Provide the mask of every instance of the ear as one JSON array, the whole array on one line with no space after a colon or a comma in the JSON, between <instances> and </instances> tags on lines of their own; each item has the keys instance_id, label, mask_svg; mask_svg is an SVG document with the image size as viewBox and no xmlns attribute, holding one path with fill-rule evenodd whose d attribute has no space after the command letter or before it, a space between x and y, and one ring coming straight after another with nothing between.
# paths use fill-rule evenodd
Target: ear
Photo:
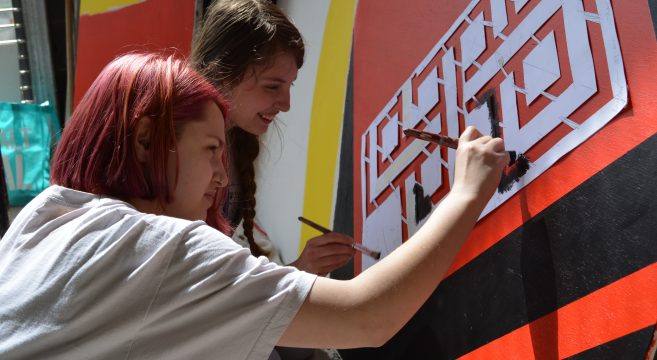
<instances>
[{"instance_id":1,"label":"ear","mask_svg":"<svg viewBox=\"0 0 657 360\"><path fill-rule=\"evenodd\" d=\"M150 156L150 146L152 119L146 116L142 116L142 117L138 119L137 124L135 131L136 133L134 139L135 152L138 160L141 163L145 163L149 162Z\"/></svg>"}]
</instances>

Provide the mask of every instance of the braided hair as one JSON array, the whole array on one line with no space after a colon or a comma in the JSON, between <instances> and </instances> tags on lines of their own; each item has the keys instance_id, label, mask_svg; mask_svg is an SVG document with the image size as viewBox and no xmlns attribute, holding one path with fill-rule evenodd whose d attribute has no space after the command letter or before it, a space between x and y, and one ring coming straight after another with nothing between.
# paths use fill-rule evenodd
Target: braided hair
<instances>
[{"instance_id":1,"label":"braided hair","mask_svg":"<svg viewBox=\"0 0 657 360\"><path fill-rule=\"evenodd\" d=\"M190 61L193 67L224 93L228 94L256 67L270 66L274 55L282 51L293 55L298 68L302 67L305 50L302 38L298 30L281 10L269 0L216 0L209 6L203 22L192 43L192 52ZM259 140L257 136L235 126L226 132L231 160L239 186L239 213L243 221L244 232L253 255L269 255L256 244L253 235L256 201L255 197L256 189L254 162L259 152Z\"/></svg>"},{"instance_id":2,"label":"braided hair","mask_svg":"<svg viewBox=\"0 0 657 360\"><path fill-rule=\"evenodd\" d=\"M254 256L270 255L255 243L253 233L256 201L255 196L257 188L255 180L255 175L254 162L258 155L259 151L259 140L256 136L245 131L238 127L234 127L228 131L227 138L230 153L232 157L231 162L233 164L237 181L239 185L239 205L238 212L243 221L244 234L249 244L250 250Z\"/></svg>"}]
</instances>

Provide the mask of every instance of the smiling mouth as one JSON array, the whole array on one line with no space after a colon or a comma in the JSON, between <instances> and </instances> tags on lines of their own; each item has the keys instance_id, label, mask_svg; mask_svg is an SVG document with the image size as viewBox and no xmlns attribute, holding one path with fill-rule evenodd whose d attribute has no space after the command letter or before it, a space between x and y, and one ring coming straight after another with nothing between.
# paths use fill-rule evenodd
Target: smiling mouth
<instances>
[{"instance_id":1,"label":"smiling mouth","mask_svg":"<svg viewBox=\"0 0 657 360\"><path fill-rule=\"evenodd\" d=\"M270 124L274 119L276 115L277 114L267 115L259 113L258 113L258 115L265 123Z\"/></svg>"}]
</instances>

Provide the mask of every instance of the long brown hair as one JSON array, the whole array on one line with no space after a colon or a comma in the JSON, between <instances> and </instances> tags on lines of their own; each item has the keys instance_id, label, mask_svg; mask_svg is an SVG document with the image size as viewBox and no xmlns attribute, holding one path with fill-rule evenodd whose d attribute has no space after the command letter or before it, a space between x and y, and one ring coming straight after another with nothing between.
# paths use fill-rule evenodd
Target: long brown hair
<instances>
[{"instance_id":1,"label":"long brown hair","mask_svg":"<svg viewBox=\"0 0 657 360\"><path fill-rule=\"evenodd\" d=\"M223 92L227 94L245 78L252 75L256 68L270 66L274 55L282 51L294 55L298 69L302 66L305 52L303 40L298 30L278 7L267 0L217 0L207 9L202 26L196 34L192 44L191 65L215 86ZM257 136L234 126L227 133L230 154L240 188L240 212L243 219L244 234L254 255L268 255L254 241L253 232L256 202L255 198L256 188L254 162L259 152L259 141Z\"/></svg>"}]
</instances>

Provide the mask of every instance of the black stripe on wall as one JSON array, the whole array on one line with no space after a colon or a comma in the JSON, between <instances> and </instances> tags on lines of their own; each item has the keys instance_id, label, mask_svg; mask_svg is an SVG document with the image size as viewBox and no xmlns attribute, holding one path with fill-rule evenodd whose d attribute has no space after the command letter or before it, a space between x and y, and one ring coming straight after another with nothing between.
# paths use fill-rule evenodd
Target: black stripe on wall
<instances>
[{"instance_id":1,"label":"black stripe on wall","mask_svg":"<svg viewBox=\"0 0 657 360\"><path fill-rule=\"evenodd\" d=\"M338 180L334 218L333 230L337 232L349 235L353 237L354 229L354 224L353 219L354 213L353 186L354 188L353 171L353 160L354 156L353 151L353 48L352 46L350 66L348 73L341 142ZM331 278L338 279L349 279L353 278L353 269L354 263L352 258L347 264L331 273Z\"/></svg>"},{"instance_id":2,"label":"black stripe on wall","mask_svg":"<svg viewBox=\"0 0 657 360\"><path fill-rule=\"evenodd\" d=\"M344 360L389 360L440 359L444 359L444 353L440 347L436 340L437 335L433 330L430 323L434 321L434 314L431 303L427 302L422 307L404 327L404 328L383 346L378 348L363 348L338 350Z\"/></svg>"},{"instance_id":3,"label":"black stripe on wall","mask_svg":"<svg viewBox=\"0 0 657 360\"><path fill-rule=\"evenodd\" d=\"M654 240L657 227L657 134L653 136L573 190L445 280L430 299L435 310L433 327L446 358L453 358L469 352L509 332L657 261L657 247ZM556 342L556 335L545 334Z\"/></svg>"},{"instance_id":4,"label":"black stripe on wall","mask_svg":"<svg viewBox=\"0 0 657 360\"><path fill-rule=\"evenodd\" d=\"M439 353L430 359L454 359L480 347L565 305L593 292L657 261L657 246L655 238L657 230L657 134L653 136L573 190L443 281L418 314L383 348L372 350L362 349L351 351L359 355L344 359L411 359L401 354L412 351L412 346L429 347ZM542 334L541 338L554 339L554 343L544 342L534 349L537 354L549 355L557 349L557 323L552 334ZM426 340L418 343L418 333Z\"/></svg>"},{"instance_id":5,"label":"black stripe on wall","mask_svg":"<svg viewBox=\"0 0 657 360\"><path fill-rule=\"evenodd\" d=\"M657 0L648 0L650 11L650 12L652 16L653 24L655 32L656 37L657 35Z\"/></svg>"}]
</instances>

